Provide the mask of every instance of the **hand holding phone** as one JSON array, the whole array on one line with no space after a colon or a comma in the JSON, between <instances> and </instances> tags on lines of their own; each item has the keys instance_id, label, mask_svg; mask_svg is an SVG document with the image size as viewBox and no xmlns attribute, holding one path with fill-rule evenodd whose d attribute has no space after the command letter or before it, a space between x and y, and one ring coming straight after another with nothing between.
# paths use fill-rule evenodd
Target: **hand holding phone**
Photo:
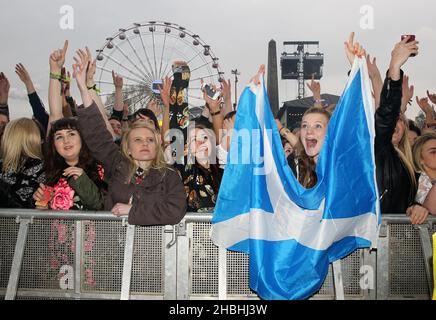
<instances>
[{"instance_id":1,"label":"hand holding phone","mask_svg":"<svg viewBox=\"0 0 436 320\"><path fill-rule=\"evenodd\" d=\"M201 90L207 94L211 99L216 100L219 98L221 92L213 90L211 86L203 83L201 86Z\"/></svg>"},{"instance_id":2,"label":"hand holding phone","mask_svg":"<svg viewBox=\"0 0 436 320\"><path fill-rule=\"evenodd\" d=\"M415 35L402 35L401 37L401 41L402 41L407 37L409 37L409 40L408 38L407 43L414 41L415 41ZM409 56L414 57L416 56L416 54L412 54Z\"/></svg>"}]
</instances>

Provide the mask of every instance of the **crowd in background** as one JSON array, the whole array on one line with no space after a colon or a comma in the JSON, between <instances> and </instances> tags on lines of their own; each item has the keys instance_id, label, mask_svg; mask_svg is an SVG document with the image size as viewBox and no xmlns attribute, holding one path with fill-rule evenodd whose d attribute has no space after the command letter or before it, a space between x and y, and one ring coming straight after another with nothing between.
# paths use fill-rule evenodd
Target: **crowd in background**
<instances>
[{"instance_id":1,"label":"crowd in background","mask_svg":"<svg viewBox=\"0 0 436 320\"><path fill-rule=\"evenodd\" d=\"M123 100L123 78L113 71L114 97L115 102L112 110L106 110L94 80L96 64L88 48L76 50L73 67L68 72L64 64L68 49L68 40L62 48L53 51L49 58L49 111L45 108L24 65L20 63L16 65L16 73L26 87L33 114L33 119L21 118L10 121L8 105L9 84L7 76L0 72L0 123L1 137L0 208L31 208L61 210L107 210L118 216L128 216L130 224L147 225L177 224L187 212L211 212L214 208L225 168L237 111L232 105L230 81L223 81L220 88L212 87L204 92L205 104L202 115L195 119L190 119L188 95L190 76L189 64L180 60L173 62L173 77L163 79L159 97L129 116L128 106ZM430 214L436 214L436 125L432 103L436 105L436 95L427 91L428 97L414 97L414 86L400 68L406 63L413 63L409 57L418 54L418 42L407 37L395 45L391 54L391 60L384 80L376 63L354 39L353 32L344 46L347 58L351 66L356 57L366 58L372 87L375 109L375 148L376 174L382 213L407 214L413 224L422 224ZM326 133L329 119L335 110L335 105L324 106L321 102L321 84L313 80L307 85L313 94L314 105L305 112L299 128L292 131L276 120L288 164L299 182L307 189L317 184L316 166ZM406 119L405 112L414 99L425 115L424 127L420 127L411 119ZM77 103L69 92L73 78L78 87L82 104Z\"/></svg>"}]
</instances>

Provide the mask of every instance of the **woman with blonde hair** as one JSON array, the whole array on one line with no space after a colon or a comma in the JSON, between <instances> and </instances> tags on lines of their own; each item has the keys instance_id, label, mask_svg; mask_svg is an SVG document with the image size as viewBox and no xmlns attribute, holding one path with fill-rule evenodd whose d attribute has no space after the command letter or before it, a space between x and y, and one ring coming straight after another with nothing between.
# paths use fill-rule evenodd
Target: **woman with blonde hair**
<instances>
[{"instance_id":1,"label":"woman with blonde hair","mask_svg":"<svg viewBox=\"0 0 436 320\"><path fill-rule=\"evenodd\" d=\"M73 66L73 75L77 82L84 106L84 108L78 111L78 123L84 138L93 156L103 164L107 181L109 186L108 193L105 199L105 210L111 210L114 215L119 216L128 215L129 224L144 225L159 225L176 224L182 219L186 212L186 203L183 183L175 170L168 167L165 163L159 133L148 124L141 121L134 123L127 131L123 133L120 150L107 129L102 115L87 89L86 82L87 59L79 52L79 58Z\"/></svg>"},{"instance_id":2,"label":"woman with blonde hair","mask_svg":"<svg viewBox=\"0 0 436 320\"><path fill-rule=\"evenodd\" d=\"M0 180L0 202L1 207L30 208L34 208L34 203L32 198L33 194L38 188L40 183L45 181L45 176L43 166L41 131L33 120L26 118L21 118L9 122L5 129L2 139L1 148L1 158L0 163L1 167Z\"/></svg>"},{"instance_id":3,"label":"woman with blonde hair","mask_svg":"<svg viewBox=\"0 0 436 320\"><path fill-rule=\"evenodd\" d=\"M414 163L417 169L420 173L420 176L418 182L418 189L415 200L418 203L425 207L431 214L436 214L436 187L434 187L436 184L436 135L435 131L430 133L426 133L416 139L413 150Z\"/></svg>"}]
</instances>

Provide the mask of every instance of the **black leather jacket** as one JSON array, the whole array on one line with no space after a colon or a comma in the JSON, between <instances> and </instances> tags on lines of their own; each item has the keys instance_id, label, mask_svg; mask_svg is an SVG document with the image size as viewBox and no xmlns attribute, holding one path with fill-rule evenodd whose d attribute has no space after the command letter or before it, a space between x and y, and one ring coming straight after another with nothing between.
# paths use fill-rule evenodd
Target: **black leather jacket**
<instances>
[{"instance_id":1,"label":"black leather jacket","mask_svg":"<svg viewBox=\"0 0 436 320\"><path fill-rule=\"evenodd\" d=\"M400 113L402 94L402 88L403 72L401 72L401 80L394 81L387 77L385 80L381 94L380 105L375 115L375 124L376 134L375 141L376 175L379 192L382 197L380 203L382 213L405 213L407 208L413 203L417 190L413 184L406 168L394 147L391 141Z\"/></svg>"}]
</instances>

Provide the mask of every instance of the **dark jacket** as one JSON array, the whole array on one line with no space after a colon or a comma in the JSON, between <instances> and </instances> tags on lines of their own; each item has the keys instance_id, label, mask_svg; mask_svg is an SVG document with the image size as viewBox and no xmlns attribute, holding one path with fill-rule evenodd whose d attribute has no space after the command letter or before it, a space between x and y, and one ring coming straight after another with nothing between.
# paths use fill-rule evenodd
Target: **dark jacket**
<instances>
[{"instance_id":1,"label":"dark jacket","mask_svg":"<svg viewBox=\"0 0 436 320\"><path fill-rule=\"evenodd\" d=\"M413 203L417 189L413 184L406 168L391 141L400 113L402 94L402 88L403 72L401 72L401 80L394 81L387 77L385 80L381 94L380 105L375 114L375 127L376 131L375 144L376 170L376 174L379 193L382 197L380 204L382 213L405 213L407 208Z\"/></svg>"},{"instance_id":2,"label":"dark jacket","mask_svg":"<svg viewBox=\"0 0 436 320\"><path fill-rule=\"evenodd\" d=\"M75 179L71 177L67 180L69 185L72 187L79 198L80 202L78 209L83 210L102 210L104 205L104 190L95 184L95 182L91 180L84 171L83 174L75 180Z\"/></svg>"},{"instance_id":3,"label":"dark jacket","mask_svg":"<svg viewBox=\"0 0 436 320\"><path fill-rule=\"evenodd\" d=\"M105 121L94 102L90 107L78 110L78 124L84 138L92 154L104 166L106 180L110 186L105 201L105 210L111 210L116 203L128 204L132 196L132 207L130 211L128 220L130 224L141 225L160 225L177 224L182 219L186 212L186 198L182 181L174 169L166 168L163 171L152 169L141 183L137 184L129 180L129 161L123 157L118 146L114 142L112 137L106 128Z\"/></svg>"}]
</instances>

